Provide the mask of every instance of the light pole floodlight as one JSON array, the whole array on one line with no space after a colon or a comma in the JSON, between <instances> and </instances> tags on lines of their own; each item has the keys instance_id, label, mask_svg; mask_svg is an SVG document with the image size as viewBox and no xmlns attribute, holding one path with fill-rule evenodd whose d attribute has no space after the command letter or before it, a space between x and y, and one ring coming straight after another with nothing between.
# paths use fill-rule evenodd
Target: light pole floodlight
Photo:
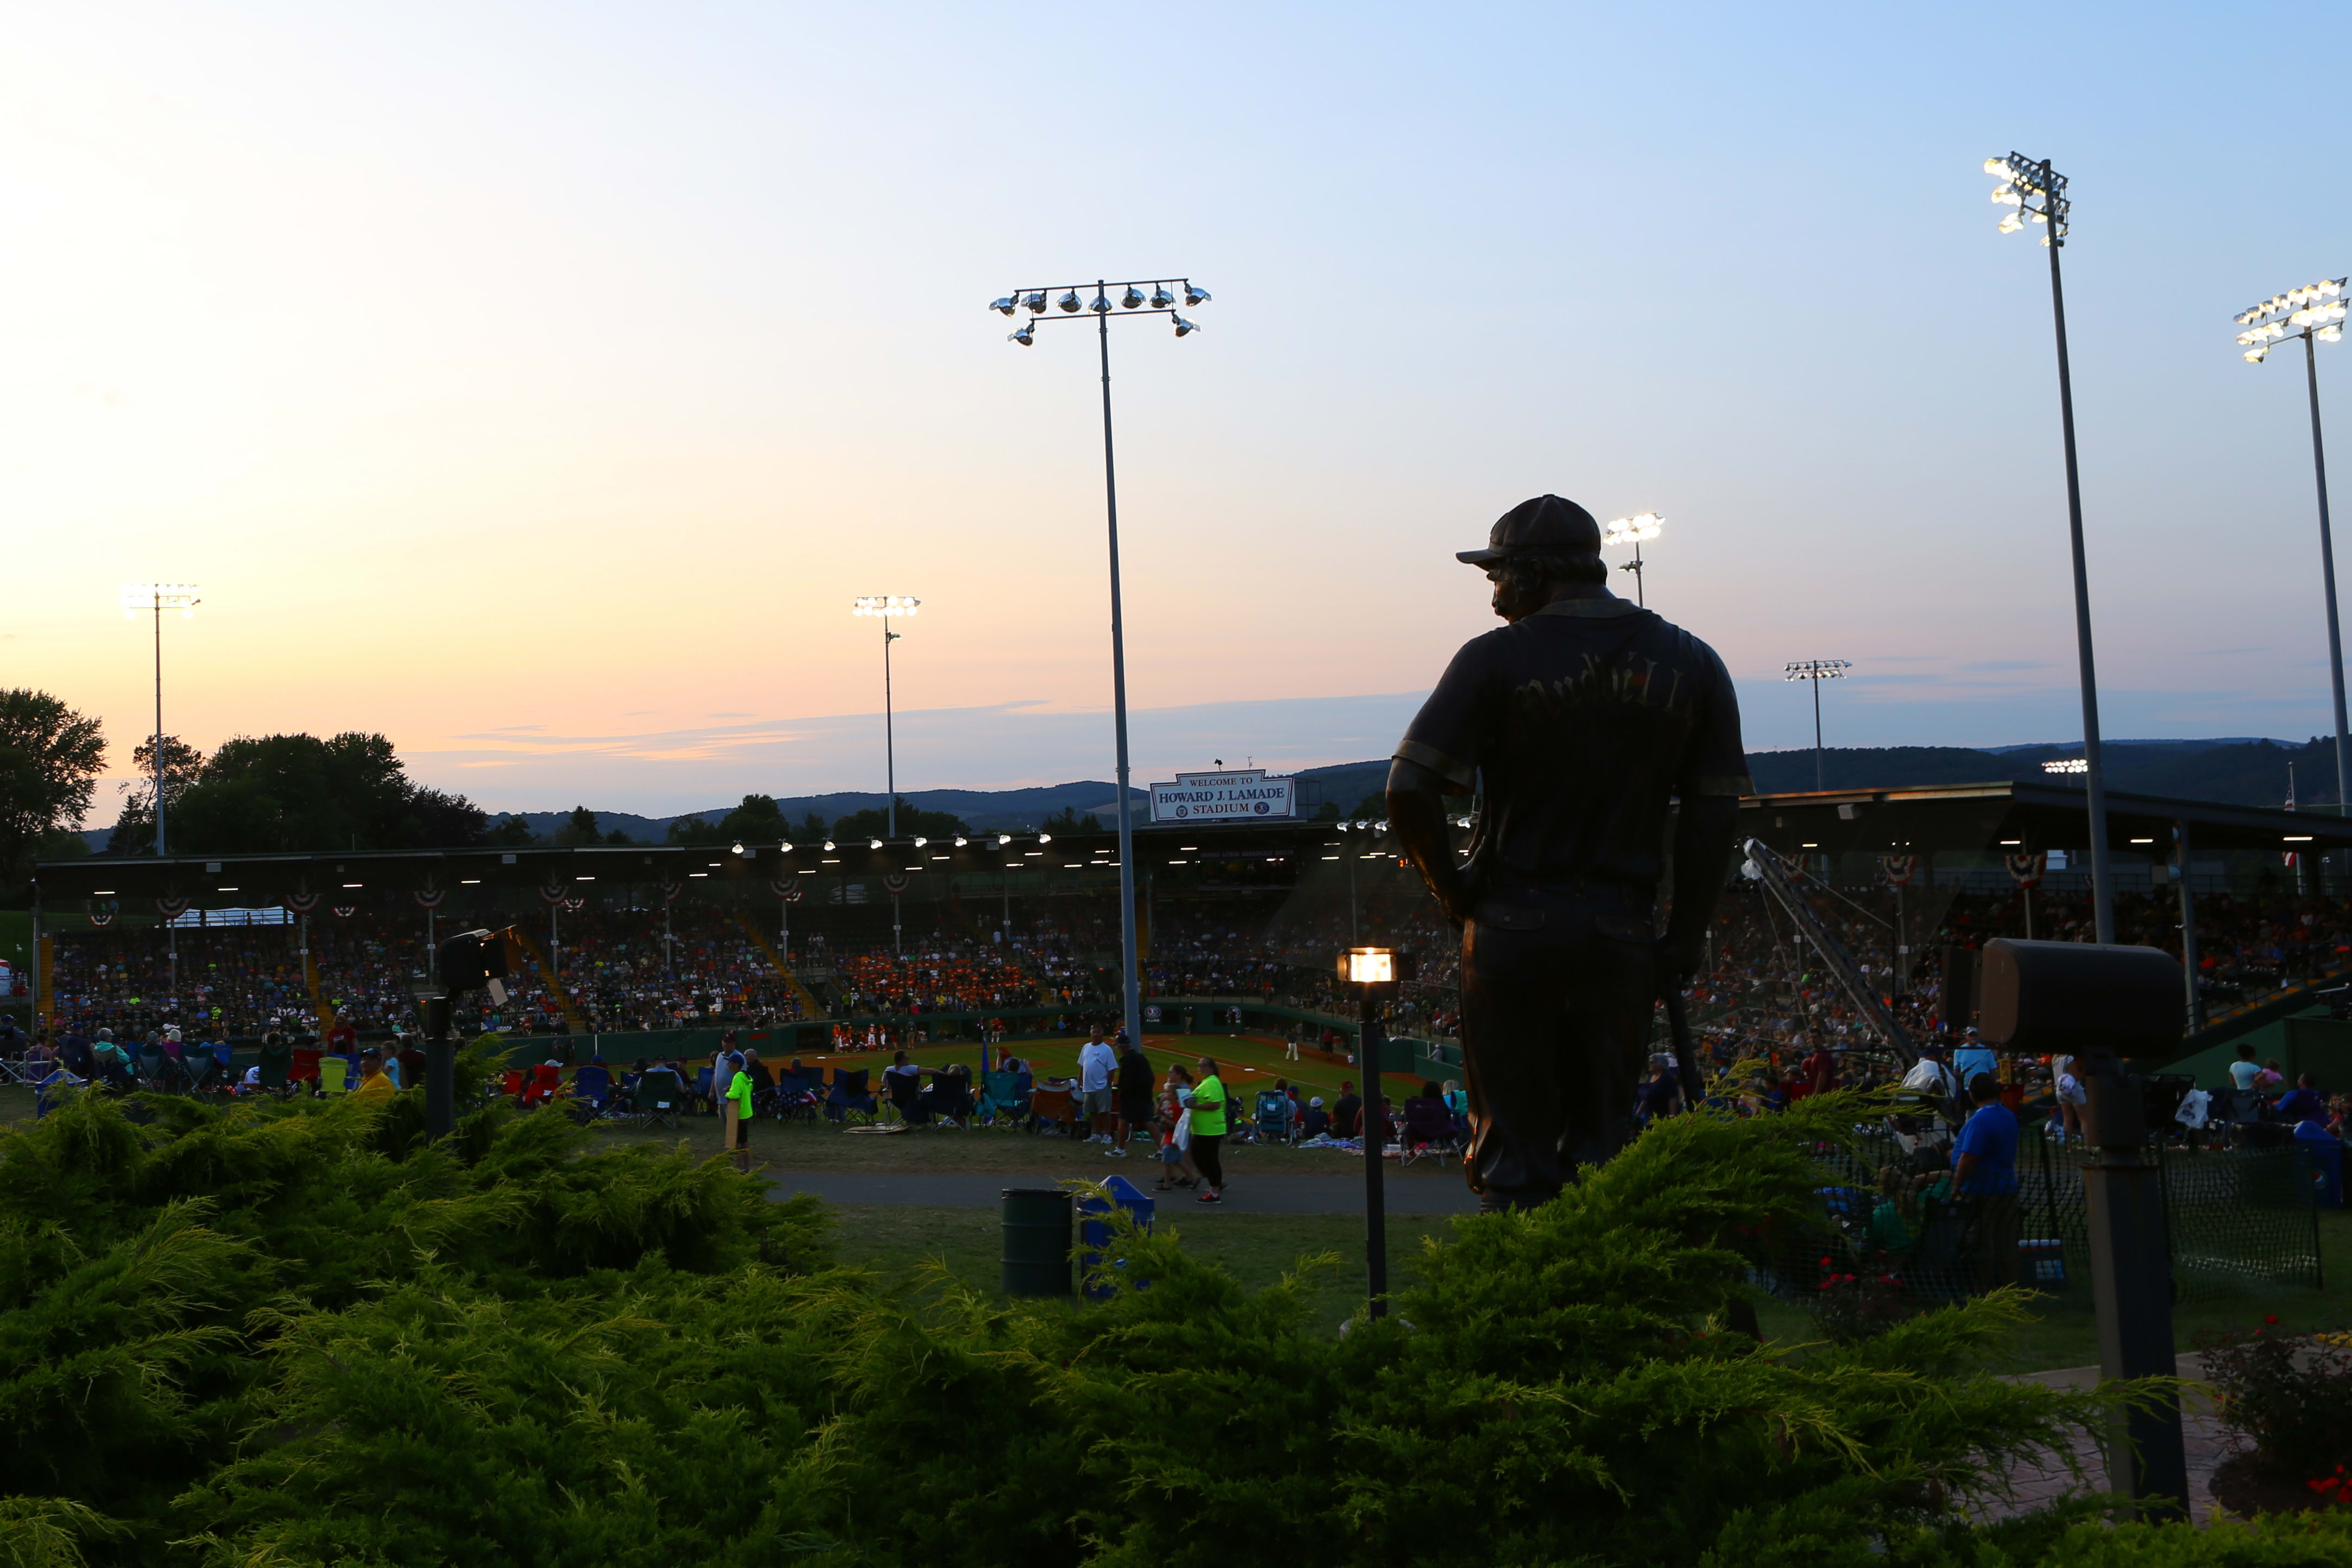
<instances>
[{"instance_id":1,"label":"light pole floodlight","mask_svg":"<svg viewBox=\"0 0 2352 1568\"><path fill-rule=\"evenodd\" d=\"M1634 552L1633 560L1617 568L1633 574L1636 582L1637 605L1645 606L1645 565L1641 552L1641 542L1660 538L1664 519L1654 512L1644 512L1629 517L1615 519L1604 525L1601 542L1605 545L1632 543Z\"/></svg>"},{"instance_id":2,"label":"light pole floodlight","mask_svg":"<svg viewBox=\"0 0 2352 1568\"><path fill-rule=\"evenodd\" d=\"M890 628L890 618L915 616L921 601L912 596L895 595L856 596L853 602L853 616L883 619L886 714L886 817L888 837L897 838L896 816L894 710L891 663L891 645L902 636ZM904 951L900 931L898 894L892 894L894 951ZM871 847L879 848L879 839Z\"/></svg>"},{"instance_id":3,"label":"light pole floodlight","mask_svg":"<svg viewBox=\"0 0 2352 1568\"><path fill-rule=\"evenodd\" d=\"M201 603L199 588L193 584L148 583L126 583L121 585L120 605L127 616L141 611L181 610L184 618L192 618L194 607Z\"/></svg>"},{"instance_id":4,"label":"light pole floodlight","mask_svg":"<svg viewBox=\"0 0 2352 1568\"><path fill-rule=\"evenodd\" d=\"M2066 178L2054 171L2050 160L2032 160L2013 151L2005 157L1986 159L1984 171L2003 180L1991 199L2007 209L1998 227L2005 233L2020 230L2019 213L2045 226L2042 243L2048 250L2058 378L2085 762L2085 805L2089 846L2095 941L2105 945L2116 941L2092 626L2061 262L2071 210Z\"/></svg>"},{"instance_id":5,"label":"light pole floodlight","mask_svg":"<svg viewBox=\"0 0 2352 1568\"><path fill-rule=\"evenodd\" d=\"M1187 308L1207 303L1212 296L1185 277L1117 280L1097 278L1096 283L1016 289L1011 292L1031 309L1034 316L1009 338L1021 347L1034 346L1037 323L1075 315L1082 309L1081 287L1093 289L1090 314L1097 328L1100 371L1108 568L1121 928L1121 988L1126 1037L1139 1043L1142 1037L1139 955L1125 665L1123 617L1108 327L1113 313L1112 290L1117 289L1119 310L1135 316L1167 315L1180 340L1200 330L1198 324L1176 313L1178 287ZM1064 315L1056 318L1041 313L1048 294ZM1049 836L1040 834L1038 843L1049 843ZM1008 889L1005 919L1010 925ZM1010 841L1000 835L999 847Z\"/></svg>"},{"instance_id":6,"label":"light pole floodlight","mask_svg":"<svg viewBox=\"0 0 2352 1568\"><path fill-rule=\"evenodd\" d=\"M2306 352L2306 380L2316 492L2336 731L2339 814L2352 814L2352 725L2347 725L2347 698L2316 371L2315 342L2340 342L2347 314L2347 292L2352 278L2335 278L2293 289L2239 313L2233 320L2245 330L2236 337L2248 363L2262 363L2273 342L2290 337L2301 338Z\"/></svg>"},{"instance_id":7,"label":"light pole floodlight","mask_svg":"<svg viewBox=\"0 0 2352 1568\"><path fill-rule=\"evenodd\" d=\"M1785 667L1784 681L1808 681L1811 683L1816 732L1816 791L1825 789L1825 775L1819 683L1825 679L1844 679L1845 671L1852 668L1850 661L1840 659L1790 661Z\"/></svg>"},{"instance_id":8,"label":"light pole floodlight","mask_svg":"<svg viewBox=\"0 0 2352 1568\"><path fill-rule=\"evenodd\" d=\"M1602 538L1603 545L1633 543L1654 540L1661 535L1664 518L1653 512L1646 512L1612 520L1604 525Z\"/></svg>"}]
</instances>

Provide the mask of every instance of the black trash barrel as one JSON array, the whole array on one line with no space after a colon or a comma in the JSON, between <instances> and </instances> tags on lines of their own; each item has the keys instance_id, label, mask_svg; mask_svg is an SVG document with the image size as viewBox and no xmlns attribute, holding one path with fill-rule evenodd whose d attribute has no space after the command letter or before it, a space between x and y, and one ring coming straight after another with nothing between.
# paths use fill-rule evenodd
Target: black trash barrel
<instances>
[{"instance_id":1,"label":"black trash barrel","mask_svg":"<svg viewBox=\"0 0 2352 1568\"><path fill-rule=\"evenodd\" d=\"M1002 1190L1002 1291L1018 1297L1067 1296L1072 1293L1070 1256L1073 1243L1072 1205L1069 1194L1060 1189L1009 1188Z\"/></svg>"}]
</instances>

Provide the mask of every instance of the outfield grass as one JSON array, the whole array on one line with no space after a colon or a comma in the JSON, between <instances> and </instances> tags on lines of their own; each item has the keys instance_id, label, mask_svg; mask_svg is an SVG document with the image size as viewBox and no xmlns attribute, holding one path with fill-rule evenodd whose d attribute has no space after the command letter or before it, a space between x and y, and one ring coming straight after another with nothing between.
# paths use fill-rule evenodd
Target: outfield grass
<instances>
[{"instance_id":1,"label":"outfield grass","mask_svg":"<svg viewBox=\"0 0 2352 1568\"><path fill-rule=\"evenodd\" d=\"M1142 1047L1157 1078L1163 1078L1171 1062L1181 1061L1189 1068L1202 1055L1217 1061L1226 1086L1248 1101L1279 1078L1299 1086L1304 1096L1324 1096L1327 1105L1337 1099L1342 1080L1361 1084L1361 1075L1343 1062L1303 1047L1301 1061L1285 1061L1283 1042L1269 1037L1211 1035L1162 1036L1147 1034ZM1006 1051L1028 1062L1039 1078L1075 1076L1082 1038L1064 1037L1015 1041L991 1049L997 1054ZM961 1062L978 1075L980 1047L968 1041L910 1047L909 1059L929 1068ZM828 1074L840 1067L870 1068L875 1082L892 1058L886 1052L862 1052L845 1055L799 1055L804 1066L823 1068ZM1391 1098L1399 1100L1418 1092L1423 1080L1407 1074L1385 1073L1381 1079ZM781 1068L794 1058L788 1053L773 1053L766 1058L772 1068ZM623 1056L607 1056L610 1064L625 1065Z\"/></svg>"}]
</instances>

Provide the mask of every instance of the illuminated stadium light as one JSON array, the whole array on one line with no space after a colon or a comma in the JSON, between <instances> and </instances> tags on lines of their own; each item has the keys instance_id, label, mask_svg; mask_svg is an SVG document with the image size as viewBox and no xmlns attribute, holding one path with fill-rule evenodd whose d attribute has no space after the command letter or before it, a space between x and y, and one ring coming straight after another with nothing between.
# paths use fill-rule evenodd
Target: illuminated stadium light
<instances>
[{"instance_id":1,"label":"illuminated stadium light","mask_svg":"<svg viewBox=\"0 0 2352 1568\"><path fill-rule=\"evenodd\" d=\"M1809 681L1811 685L1816 733L1816 791L1825 789L1825 773L1819 685L1825 679L1843 679L1847 670L1852 668L1850 661L1839 659L1791 661L1785 666L1784 681Z\"/></svg>"},{"instance_id":2,"label":"illuminated stadium light","mask_svg":"<svg viewBox=\"0 0 2352 1568\"><path fill-rule=\"evenodd\" d=\"M2042 226L2041 243L2048 250L2058 375L2078 658L2078 689L2083 710L2094 941L2104 945L2116 942L2094 650L2061 262L2072 216L2067 178L2056 172L2049 159L2034 160L2014 151L2004 156L1985 159L1983 171L1999 182L1990 199L2004 211L1997 226L2001 234L2019 232L2029 222Z\"/></svg>"},{"instance_id":3,"label":"illuminated stadium light","mask_svg":"<svg viewBox=\"0 0 2352 1568\"><path fill-rule=\"evenodd\" d=\"M992 301L992 308L1009 317L1019 308L1020 301L1017 297L1008 296Z\"/></svg>"},{"instance_id":4,"label":"illuminated stadium light","mask_svg":"<svg viewBox=\"0 0 2352 1568\"><path fill-rule=\"evenodd\" d=\"M918 848L925 847L929 841L927 837L922 836L917 836L912 840L913 846Z\"/></svg>"},{"instance_id":5,"label":"illuminated stadium light","mask_svg":"<svg viewBox=\"0 0 2352 1568\"><path fill-rule=\"evenodd\" d=\"M908 596L890 595L860 596L853 601L853 614L856 616L882 617L895 616L910 617L917 614L921 600Z\"/></svg>"},{"instance_id":6,"label":"illuminated stadium light","mask_svg":"<svg viewBox=\"0 0 2352 1568\"><path fill-rule=\"evenodd\" d=\"M2076 775L2088 773L2087 758L2073 758L2046 760L2040 765L2045 773L2055 775Z\"/></svg>"},{"instance_id":7,"label":"illuminated stadium light","mask_svg":"<svg viewBox=\"0 0 2352 1568\"><path fill-rule=\"evenodd\" d=\"M789 840L780 843L780 852L787 854L793 853L794 847Z\"/></svg>"},{"instance_id":8,"label":"illuminated stadium light","mask_svg":"<svg viewBox=\"0 0 2352 1568\"><path fill-rule=\"evenodd\" d=\"M1618 569L1635 575L1638 605L1645 605L1644 564L1640 549L1641 543L1660 538L1664 519L1654 512L1645 512L1628 517L1612 520L1604 525L1601 542L1604 546L1631 543L1634 551L1634 559Z\"/></svg>"},{"instance_id":9,"label":"illuminated stadium light","mask_svg":"<svg viewBox=\"0 0 2352 1568\"><path fill-rule=\"evenodd\" d=\"M1112 290L1117 289L1118 310L1137 316L1167 315L1180 340L1200 331L1198 324L1176 313L1177 288L1187 309L1209 302L1211 294L1184 277L1110 281L1097 279L1090 304L1083 302L1079 285L1015 289L990 307L1000 310L1004 299L1016 299L1032 310L1033 319L1010 337L1023 347L1034 346L1035 322L1075 316L1085 307L1097 323L1101 373L1111 635L1111 651L1119 880L1121 891L1121 987L1125 1029L1130 1039L1142 1038L1131 781L1125 671L1124 632L1109 384L1108 323L1114 311ZM1050 292L1063 317L1045 316L1041 307Z\"/></svg>"},{"instance_id":10,"label":"illuminated stadium light","mask_svg":"<svg viewBox=\"0 0 2352 1568\"><path fill-rule=\"evenodd\" d=\"M884 847L884 839L877 838L869 838L868 849L878 849Z\"/></svg>"},{"instance_id":11,"label":"illuminated stadium light","mask_svg":"<svg viewBox=\"0 0 2352 1568\"><path fill-rule=\"evenodd\" d=\"M2044 246L2063 245L2072 202L2065 195L2067 178L2055 173L2047 160L2036 162L2012 151L2006 158L1987 158L1983 164L1984 172L2000 182L1990 196L1993 203L2007 209L1997 226L2001 233L2019 232L2029 221L2047 227L2042 241Z\"/></svg>"},{"instance_id":12,"label":"illuminated stadium light","mask_svg":"<svg viewBox=\"0 0 2352 1568\"><path fill-rule=\"evenodd\" d=\"M2273 345L2289 338L2300 339L2305 348L2306 381L2320 530L2322 580L2326 615L2335 714L2339 801L2352 798L2345 793L2352 784L2352 726L2347 726L2347 702L2316 367L2315 343L2341 342L2352 278L2338 277L2289 289L2239 312L2232 321L2243 330L2235 338L2248 363L2262 363Z\"/></svg>"}]
</instances>

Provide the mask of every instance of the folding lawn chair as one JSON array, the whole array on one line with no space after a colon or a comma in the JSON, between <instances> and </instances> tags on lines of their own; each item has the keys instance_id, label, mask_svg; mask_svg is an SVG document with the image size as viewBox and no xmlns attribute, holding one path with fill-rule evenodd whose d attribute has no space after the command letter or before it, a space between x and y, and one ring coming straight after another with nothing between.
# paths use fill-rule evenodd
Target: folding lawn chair
<instances>
[{"instance_id":1,"label":"folding lawn chair","mask_svg":"<svg viewBox=\"0 0 2352 1568\"><path fill-rule=\"evenodd\" d=\"M524 1088L522 1104L528 1108L554 1100L562 1092L562 1068L554 1064L541 1063L530 1069L530 1080Z\"/></svg>"},{"instance_id":2,"label":"folding lawn chair","mask_svg":"<svg viewBox=\"0 0 2352 1568\"><path fill-rule=\"evenodd\" d=\"M975 1119L988 1125L1018 1127L1027 1113L1029 1097L1022 1086L1020 1074L1010 1070L995 1069L986 1072Z\"/></svg>"},{"instance_id":3,"label":"folding lawn chair","mask_svg":"<svg viewBox=\"0 0 2352 1568\"><path fill-rule=\"evenodd\" d=\"M836 1121L869 1122L875 1119L877 1110L877 1100L868 1089L869 1069L861 1068L856 1069L836 1068L824 1105L824 1115Z\"/></svg>"},{"instance_id":4,"label":"folding lawn chair","mask_svg":"<svg viewBox=\"0 0 2352 1568\"><path fill-rule=\"evenodd\" d=\"M630 1116L640 1127L661 1122L674 1130L679 1126L677 1118L685 1107L686 1095L683 1084L675 1071L666 1068L650 1068L641 1075L632 1099Z\"/></svg>"},{"instance_id":5,"label":"folding lawn chair","mask_svg":"<svg viewBox=\"0 0 2352 1568\"><path fill-rule=\"evenodd\" d=\"M1261 1138L1267 1142L1286 1142L1288 1138L1291 1103L1286 1093L1269 1089L1260 1091L1256 1099L1255 1121Z\"/></svg>"},{"instance_id":6,"label":"folding lawn chair","mask_svg":"<svg viewBox=\"0 0 2352 1568\"><path fill-rule=\"evenodd\" d=\"M321 1056L317 1064L318 1092L323 1095L334 1095L345 1092L349 1070L348 1062L341 1057Z\"/></svg>"},{"instance_id":7,"label":"folding lawn chair","mask_svg":"<svg viewBox=\"0 0 2352 1568\"><path fill-rule=\"evenodd\" d=\"M1452 1154L1455 1147L1454 1117L1443 1100L1416 1097L1403 1101L1404 1118L1401 1142L1402 1163L1409 1163L1416 1158Z\"/></svg>"},{"instance_id":8,"label":"folding lawn chair","mask_svg":"<svg viewBox=\"0 0 2352 1568\"><path fill-rule=\"evenodd\" d=\"M576 1102L586 1110L586 1118L601 1117L608 1113L613 1089L612 1077L608 1068L592 1064L577 1068L572 1086L572 1094Z\"/></svg>"},{"instance_id":9,"label":"folding lawn chair","mask_svg":"<svg viewBox=\"0 0 2352 1568\"><path fill-rule=\"evenodd\" d=\"M1057 1128L1064 1135L1076 1137L1078 1118L1076 1098L1068 1088L1034 1089L1029 1101L1029 1129L1034 1132L1048 1125Z\"/></svg>"}]
</instances>

